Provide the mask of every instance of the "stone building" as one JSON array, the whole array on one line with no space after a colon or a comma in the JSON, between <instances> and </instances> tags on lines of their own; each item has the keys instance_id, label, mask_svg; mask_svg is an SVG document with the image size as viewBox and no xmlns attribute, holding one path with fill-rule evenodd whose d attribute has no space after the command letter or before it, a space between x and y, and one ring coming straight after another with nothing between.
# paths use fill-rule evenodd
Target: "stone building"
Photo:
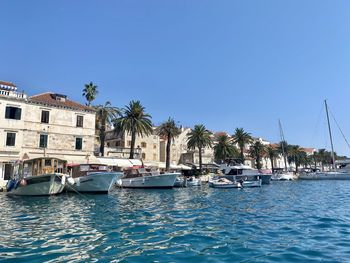
<instances>
[{"instance_id":1,"label":"stone building","mask_svg":"<svg viewBox=\"0 0 350 263\"><path fill-rule=\"evenodd\" d=\"M88 161L90 157L93 157L95 132L95 111L91 108L70 100L64 95L49 92L29 97L26 95L17 91L17 87L13 84L8 82L0 82L0 138L3 138L0 142L0 181L8 180L13 172L14 164L20 160L45 156L57 157L72 162L84 163Z\"/></svg>"},{"instance_id":2,"label":"stone building","mask_svg":"<svg viewBox=\"0 0 350 263\"><path fill-rule=\"evenodd\" d=\"M136 136L135 149L135 158L140 158L146 163L152 164L156 165L160 163L164 163L166 159L166 139L159 137L156 133L156 127L153 127L153 133L148 136ZM198 149L194 150L189 150L187 147L187 143L188 133L192 130L189 128L181 128L181 134L173 140L171 147L171 154L170 158L172 164L183 164L190 163L199 164ZM131 144L131 134L125 133L120 135L111 130L106 133L106 141L105 156L109 157L112 156L124 158L128 158ZM213 162L213 149L207 148L203 150L203 163L208 163Z\"/></svg>"}]
</instances>

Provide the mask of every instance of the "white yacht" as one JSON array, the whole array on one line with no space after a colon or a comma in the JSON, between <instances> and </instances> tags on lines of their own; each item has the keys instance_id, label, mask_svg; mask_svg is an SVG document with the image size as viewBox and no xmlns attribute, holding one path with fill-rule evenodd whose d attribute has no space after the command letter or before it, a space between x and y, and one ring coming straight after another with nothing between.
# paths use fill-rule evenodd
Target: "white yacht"
<instances>
[{"instance_id":1,"label":"white yacht","mask_svg":"<svg viewBox=\"0 0 350 263\"><path fill-rule=\"evenodd\" d=\"M323 172L303 173L299 175L299 179L304 180L350 180L350 160L335 160L335 156L333 144L333 140L332 135L330 122L329 117L327 101L326 100L324 101L325 105L326 112L329 134L331 144L332 162L332 169L331 171Z\"/></svg>"},{"instance_id":2,"label":"white yacht","mask_svg":"<svg viewBox=\"0 0 350 263\"><path fill-rule=\"evenodd\" d=\"M337 160L335 163L340 166L337 167L339 168L334 171L323 172L319 171L320 172L303 173L299 175L299 179L304 180L350 180L350 160Z\"/></svg>"},{"instance_id":3,"label":"white yacht","mask_svg":"<svg viewBox=\"0 0 350 263\"><path fill-rule=\"evenodd\" d=\"M182 174L180 173L167 173L161 174L155 171L149 172L142 168L140 169L133 169L125 170L123 176L116 180L116 186L123 188L173 188L175 183L176 178Z\"/></svg>"},{"instance_id":4,"label":"white yacht","mask_svg":"<svg viewBox=\"0 0 350 263\"><path fill-rule=\"evenodd\" d=\"M67 185L66 188L69 191L75 192L90 193L108 193L111 189L116 180L122 176L123 176L123 172L116 172L109 170L108 165L94 164L80 164L82 165L71 166L71 174L74 179L74 185Z\"/></svg>"},{"instance_id":5,"label":"white yacht","mask_svg":"<svg viewBox=\"0 0 350 263\"><path fill-rule=\"evenodd\" d=\"M220 169L228 179L232 179L235 181L241 182L244 188L245 184L242 182L247 181L256 181L261 183L249 184L246 183L246 187L249 187L249 185L255 186L253 187L263 184L270 184L271 176L271 174L263 174L259 172L259 170L251 168L250 166L239 164L240 165L222 164L220 167Z\"/></svg>"},{"instance_id":6,"label":"white yacht","mask_svg":"<svg viewBox=\"0 0 350 263\"><path fill-rule=\"evenodd\" d=\"M16 177L8 182L7 187L8 195L33 196L38 196L53 195L61 193L63 190L69 177L67 170L66 161L55 158L43 157L44 158L39 158L27 160L17 166L20 166L15 170L22 171L22 173L15 176Z\"/></svg>"}]
</instances>

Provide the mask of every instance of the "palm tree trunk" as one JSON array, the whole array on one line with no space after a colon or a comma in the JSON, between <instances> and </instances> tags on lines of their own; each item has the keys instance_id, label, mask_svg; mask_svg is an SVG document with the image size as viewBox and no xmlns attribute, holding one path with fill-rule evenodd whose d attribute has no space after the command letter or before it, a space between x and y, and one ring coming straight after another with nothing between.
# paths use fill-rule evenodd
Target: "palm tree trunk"
<instances>
[{"instance_id":1,"label":"palm tree trunk","mask_svg":"<svg viewBox=\"0 0 350 263\"><path fill-rule=\"evenodd\" d=\"M104 156L105 140L106 123L106 119L102 119L102 123L100 131L100 152L101 156Z\"/></svg>"},{"instance_id":2,"label":"palm tree trunk","mask_svg":"<svg viewBox=\"0 0 350 263\"><path fill-rule=\"evenodd\" d=\"M202 148L201 147L197 148L199 149L199 164L200 174L202 170Z\"/></svg>"},{"instance_id":3,"label":"palm tree trunk","mask_svg":"<svg viewBox=\"0 0 350 263\"><path fill-rule=\"evenodd\" d=\"M168 133L167 143L166 150L166 171L169 171L170 165L170 158L171 142L171 137Z\"/></svg>"},{"instance_id":4,"label":"palm tree trunk","mask_svg":"<svg viewBox=\"0 0 350 263\"><path fill-rule=\"evenodd\" d=\"M136 133L137 132L133 131L131 133L131 143L130 154L129 159L134 159L134 152L136 137Z\"/></svg>"},{"instance_id":5,"label":"palm tree trunk","mask_svg":"<svg viewBox=\"0 0 350 263\"><path fill-rule=\"evenodd\" d=\"M244 164L244 151L243 147L240 147L240 155L242 164Z\"/></svg>"},{"instance_id":6,"label":"palm tree trunk","mask_svg":"<svg viewBox=\"0 0 350 263\"><path fill-rule=\"evenodd\" d=\"M272 174L274 171L274 166L273 157L270 157L271 164Z\"/></svg>"}]
</instances>

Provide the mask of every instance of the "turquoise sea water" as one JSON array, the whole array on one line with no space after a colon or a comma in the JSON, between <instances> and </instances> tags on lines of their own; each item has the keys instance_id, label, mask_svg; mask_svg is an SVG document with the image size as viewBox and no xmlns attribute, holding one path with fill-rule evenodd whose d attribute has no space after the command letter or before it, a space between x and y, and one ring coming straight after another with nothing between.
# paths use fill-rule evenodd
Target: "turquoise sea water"
<instances>
[{"instance_id":1,"label":"turquoise sea water","mask_svg":"<svg viewBox=\"0 0 350 263\"><path fill-rule=\"evenodd\" d=\"M119 190L110 195L88 195L82 196L70 194L48 197L15 198L0 194L1 209L0 224L0 261L11 262L66 262L111 262L251 262L350 262L350 181L298 181L296 182L275 182L260 189L214 189L206 187L165 190Z\"/></svg>"}]
</instances>

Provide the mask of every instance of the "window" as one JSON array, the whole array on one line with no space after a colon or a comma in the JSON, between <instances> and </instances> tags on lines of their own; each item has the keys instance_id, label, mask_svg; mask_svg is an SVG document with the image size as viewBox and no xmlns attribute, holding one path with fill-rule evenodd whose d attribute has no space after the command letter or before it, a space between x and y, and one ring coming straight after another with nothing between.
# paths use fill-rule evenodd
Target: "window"
<instances>
[{"instance_id":1,"label":"window","mask_svg":"<svg viewBox=\"0 0 350 263\"><path fill-rule=\"evenodd\" d=\"M82 138L76 138L75 149L78 150L82 150L82 145L83 141L82 143Z\"/></svg>"},{"instance_id":2,"label":"window","mask_svg":"<svg viewBox=\"0 0 350 263\"><path fill-rule=\"evenodd\" d=\"M115 144L116 147L120 147L121 145L121 141L116 141Z\"/></svg>"},{"instance_id":3,"label":"window","mask_svg":"<svg viewBox=\"0 0 350 263\"><path fill-rule=\"evenodd\" d=\"M6 146L15 146L15 143L16 133L9 133L11 132L7 133L6 144Z\"/></svg>"},{"instance_id":4,"label":"window","mask_svg":"<svg viewBox=\"0 0 350 263\"><path fill-rule=\"evenodd\" d=\"M145 159L146 158L146 154L144 153L142 153L142 159Z\"/></svg>"},{"instance_id":5,"label":"window","mask_svg":"<svg viewBox=\"0 0 350 263\"><path fill-rule=\"evenodd\" d=\"M131 146L131 141L128 141L127 144L129 146Z\"/></svg>"},{"instance_id":6,"label":"window","mask_svg":"<svg viewBox=\"0 0 350 263\"><path fill-rule=\"evenodd\" d=\"M41 116L41 123L49 123L49 111L43 110Z\"/></svg>"},{"instance_id":7,"label":"window","mask_svg":"<svg viewBox=\"0 0 350 263\"><path fill-rule=\"evenodd\" d=\"M146 148L147 146L146 142L141 142L141 146L142 148Z\"/></svg>"},{"instance_id":8,"label":"window","mask_svg":"<svg viewBox=\"0 0 350 263\"><path fill-rule=\"evenodd\" d=\"M21 118L21 108L9 106L6 107L5 118L8 119L13 119L20 120Z\"/></svg>"},{"instance_id":9,"label":"window","mask_svg":"<svg viewBox=\"0 0 350 263\"><path fill-rule=\"evenodd\" d=\"M47 148L48 139L48 135L44 134L42 134L40 135L39 146L41 148Z\"/></svg>"},{"instance_id":10,"label":"window","mask_svg":"<svg viewBox=\"0 0 350 263\"><path fill-rule=\"evenodd\" d=\"M157 148L157 144L154 144L153 147L153 149L156 149Z\"/></svg>"},{"instance_id":11,"label":"window","mask_svg":"<svg viewBox=\"0 0 350 263\"><path fill-rule=\"evenodd\" d=\"M76 127L83 127L83 116L77 115L77 118Z\"/></svg>"}]
</instances>

